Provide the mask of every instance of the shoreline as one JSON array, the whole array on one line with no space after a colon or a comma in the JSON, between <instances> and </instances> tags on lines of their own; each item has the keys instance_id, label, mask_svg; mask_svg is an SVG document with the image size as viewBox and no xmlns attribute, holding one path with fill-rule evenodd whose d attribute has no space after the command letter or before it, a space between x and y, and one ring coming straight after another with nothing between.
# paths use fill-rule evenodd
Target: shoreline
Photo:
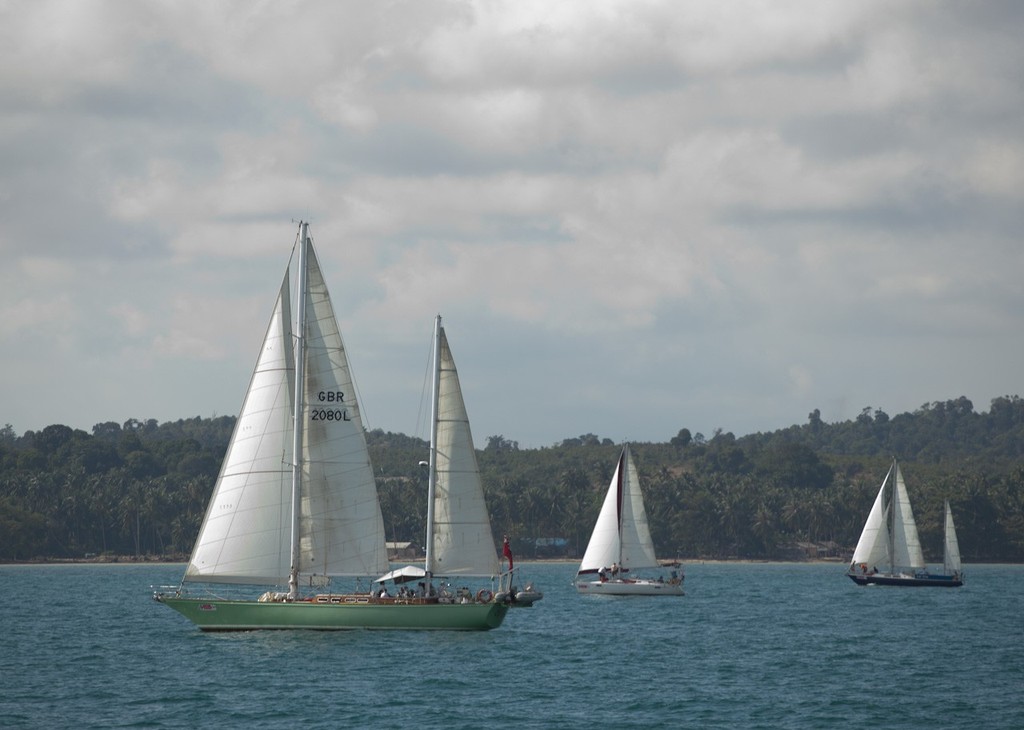
<instances>
[{"instance_id":1,"label":"shoreline","mask_svg":"<svg viewBox=\"0 0 1024 730\"><path fill-rule=\"evenodd\" d=\"M188 555L162 556L153 556L109 555L84 558L36 558L25 560L0 560L0 565L86 565L90 564L105 565L115 564L140 565L182 564L188 563ZM846 561L836 558L791 560L775 559L707 558L680 559L673 560L660 560L660 567L669 568L675 565L722 564L838 564L845 565ZM579 563L580 558L516 558L516 564L556 564L575 565ZM392 563L411 563L424 562L422 557L411 559L391 560Z\"/></svg>"},{"instance_id":2,"label":"shoreline","mask_svg":"<svg viewBox=\"0 0 1024 730\"><path fill-rule=\"evenodd\" d=\"M90 564L103 565L118 564L141 565L174 564L185 564L188 560L188 555L164 556L143 556L108 555L82 558L70 558L44 557L21 560L14 560L0 559L0 565L86 565Z\"/></svg>"},{"instance_id":3,"label":"shoreline","mask_svg":"<svg viewBox=\"0 0 1024 730\"><path fill-rule=\"evenodd\" d=\"M164 564L187 563L189 558L187 553L167 556L101 555L80 558L40 557L22 560L14 560L0 559L0 565L43 565L66 564ZM707 558L677 559L659 559L659 566L665 568L680 564L749 563L789 563L798 564L829 563L846 564L842 558L793 559ZM516 564L578 564L581 558L562 557L556 558L537 558L515 557ZM421 555L411 558L390 559L390 563L422 563L425 557Z\"/></svg>"},{"instance_id":4,"label":"shoreline","mask_svg":"<svg viewBox=\"0 0 1024 730\"><path fill-rule=\"evenodd\" d=\"M43 557L24 560L12 560L0 559L0 566L86 565L159 565L188 564L189 555L181 555L162 556L102 555L83 558L69 558ZM665 560L659 560L660 567L668 569L674 566L727 564L748 565L764 564L801 565L829 564L845 566L848 561L842 558L826 558L809 559L700 558ZM580 558L515 558L516 565L543 564L554 564L575 565L579 563ZM997 561L978 561L970 564L979 565L1024 565L1020 563ZM392 560L391 563L423 563L423 556L417 558ZM941 560L929 562L941 563Z\"/></svg>"},{"instance_id":5,"label":"shoreline","mask_svg":"<svg viewBox=\"0 0 1024 730\"><path fill-rule=\"evenodd\" d=\"M81 566L85 565L106 566L116 565L131 566L184 565L188 562L187 558L138 558L121 556L115 559L38 559L17 561L7 560L0 560L0 567ZM710 565L829 565L846 566L846 561L834 559L799 560L763 559L695 559L678 561L684 571L687 566ZM559 565L574 566L579 564L579 560L559 559L522 559L517 561L516 565ZM1000 561L978 561L966 565L1024 565L1020 563ZM418 561L392 561L416 563ZM666 564L663 568L673 567ZM936 564L942 561L931 561Z\"/></svg>"}]
</instances>

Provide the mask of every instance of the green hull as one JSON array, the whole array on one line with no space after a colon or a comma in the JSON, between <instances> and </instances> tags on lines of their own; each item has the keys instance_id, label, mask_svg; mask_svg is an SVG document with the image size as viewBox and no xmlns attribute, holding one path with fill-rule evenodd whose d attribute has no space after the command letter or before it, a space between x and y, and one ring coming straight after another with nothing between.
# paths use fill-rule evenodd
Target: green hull
<instances>
[{"instance_id":1,"label":"green hull","mask_svg":"<svg viewBox=\"0 0 1024 730\"><path fill-rule=\"evenodd\" d=\"M508 610L507 604L492 603L448 604L435 603L423 604L402 603L378 604L366 602L354 603L321 603L302 601L288 603L186 598L157 595L156 600L179 612L204 631L290 630L295 629L319 630L382 629L415 630L490 630L500 626Z\"/></svg>"}]
</instances>

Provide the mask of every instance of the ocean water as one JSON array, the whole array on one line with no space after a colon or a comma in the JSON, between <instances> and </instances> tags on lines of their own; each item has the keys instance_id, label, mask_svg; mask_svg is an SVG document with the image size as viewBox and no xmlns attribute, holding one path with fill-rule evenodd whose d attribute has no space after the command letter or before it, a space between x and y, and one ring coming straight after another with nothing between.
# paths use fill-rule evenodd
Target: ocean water
<instances>
[{"instance_id":1,"label":"ocean water","mask_svg":"<svg viewBox=\"0 0 1024 730\"><path fill-rule=\"evenodd\" d=\"M574 564L526 563L522 569L545 593L545 599L529 609L512 609L499 630L483 633L377 632L269 632L203 634L180 615L150 600L150 586L177 583L181 565L94 565L0 566L0 727L33 728L181 727L264 728L681 728L1024 728L1024 566L967 566L967 585L961 589L860 588L843 576L843 566L814 564L688 564L684 598L607 598L577 595L570 585Z\"/></svg>"}]
</instances>

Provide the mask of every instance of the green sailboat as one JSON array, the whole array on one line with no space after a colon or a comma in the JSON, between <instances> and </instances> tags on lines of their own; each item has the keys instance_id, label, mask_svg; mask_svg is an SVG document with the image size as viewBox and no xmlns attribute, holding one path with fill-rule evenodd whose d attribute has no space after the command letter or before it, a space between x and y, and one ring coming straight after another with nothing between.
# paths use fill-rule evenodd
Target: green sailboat
<instances>
[{"instance_id":1,"label":"green sailboat","mask_svg":"<svg viewBox=\"0 0 1024 730\"><path fill-rule=\"evenodd\" d=\"M297 276L293 319L288 268L214 491L180 587L154 592L155 600L176 610L205 631L276 629L400 629L487 630L500 626L508 610L507 603L495 601L491 590L450 592L433 584L433 576L497 575L497 560L457 374L438 318L435 328L430 494L428 498L427 559L420 589L390 596L379 591L332 592L333 581L378 576L389 570L383 522L363 425L343 342L306 223L301 223L296 248ZM475 481L463 478L467 463L475 473Z\"/></svg>"}]
</instances>

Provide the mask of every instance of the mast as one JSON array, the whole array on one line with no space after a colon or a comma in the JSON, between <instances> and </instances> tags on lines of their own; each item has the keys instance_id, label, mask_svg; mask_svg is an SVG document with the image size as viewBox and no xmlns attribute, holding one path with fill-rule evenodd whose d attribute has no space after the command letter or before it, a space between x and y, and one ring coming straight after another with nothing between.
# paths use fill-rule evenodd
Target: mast
<instances>
[{"instance_id":1,"label":"mast","mask_svg":"<svg viewBox=\"0 0 1024 730\"><path fill-rule=\"evenodd\" d=\"M944 500L944 516L943 539L943 571L945 575L951 575L953 572L950 567L951 560L950 549L950 543L951 511L948 499Z\"/></svg>"},{"instance_id":2,"label":"mast","mask_svg":"<svg viewBox=\"0 0 1024 730\"><path fill-rule=\"evenodd\" d=\"M618 466L617 505L618 554L617 563L621 572L623 565L623 561L622 557L623 549L623 508L624 500L629 496L626 489L632 489L633 485L629 481L628 469L629 453L629 446L627 442L620 456L620 461Z\"/></svg>"},{"instance_id":3,"label":"mast","mask_svg":"<svg viewBox=\"0 0 1024 730\"><path fill-rule=\"evenodd\" d=\"M893 459L893 465L890 471L891 477L889 484L889 514L887 522L888 533L889 575L895 575L895 536L897 513L899 509L897 484L899 479L899 469L895 456Z\"/></svg>"},{"instance_id":4,"label":"mast","mask_svg":"<svg viewBox=\"0 0 1024 730\"><path fill-rule=\"evenodd\" d=\"M298 579L300 556L300 515L302 475L303 418L305 361L306 357L305 344L306 268L306 255L308 243L308 223L300 222L300 242L298 252L298 276L296 298L296 325L294 329L295 386L293 404L293 449L291 511L291 540L290 549L289 600L296 600L298 596Z\"/></svg>"},{"instance_id":5,"label":"mast","mask_svg":"<svg viewBox=\"0 0 1024 730\"><path fill-rule=\"evenodd\" d=\"M441 317L438 313L435 318L433 350L433 376L432 383L430 440L426 530L425 559L425 580L426 586L429 590L434 569L434 504L437 480L437 445L440 378L440 353Z\"/></svg>"}]
</instances>

